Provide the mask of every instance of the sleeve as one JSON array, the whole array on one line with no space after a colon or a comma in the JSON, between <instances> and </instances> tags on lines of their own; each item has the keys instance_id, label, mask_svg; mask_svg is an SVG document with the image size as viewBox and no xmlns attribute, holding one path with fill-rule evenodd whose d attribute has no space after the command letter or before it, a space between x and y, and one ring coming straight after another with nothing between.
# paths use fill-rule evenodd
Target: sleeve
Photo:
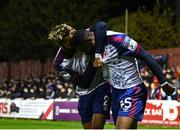
<instances>
[{"instance_id":1,"label":"sleeve","mask_svg":"<svg viewBox=\"0 0 180 130\"><path fill-rule=\"evenodd\" d=\"M68 61L66 60L65 59L68 59L72 58L72 55L67 53L68 52L66 52L60 47L53 61L53 65L54 67L57 71L61 71L62 69L61 63L62 64L64 60L66 61L64 62Z\"/></svg>"},{"instance_id":2,"label":"sleeve","mask_svg":"<svg viewBox=\"0 0 180 130\"><path fill-rule=\"evenodd\" d=\"M141 45L139 44L134 40L127 35L125 35L123 42L119 45L121 45L122 53L122 55L138 55L139 51L140 53Z\"/></svg>"},{"instance_id":3,"label":"sleeve","mask_svg":"<svg viewBox=\"0 0 180 130\"><path fill-rule=\"evenodd\" d=\"M71 75L69 82L71 82L76 85L77 85L83 88L88 88L93 80L94 77L96 72L96 68L94 68L92 62L89 62L87 67L84 73L85 74L80 75L76 72L72 70L71 65L70 65L69 70L67 66L68 66L68 59L72 58L72 56L68 54L60 48L57 53L54 59L54 60L53 64L56 70L59 71L65 70L67 72Z\"/></svg>"},{"instance_id":4,"label":"sleeve","mask_svg":"<svg viewBox=\"0 0 180 130\"><path fill-rule=\"evenodd\" d=\"M136 58L141 60L145 62L152 72L158 79L160 83L161 84L165 82L166 82L166 80L165 76L164 76L162 71L160 67L157 63L155 59L151 56L152 55L148 53L145 49L141 48L136 56L135 56Z\"/></svg>"},{"instance_id":5,"label":"sleeve","mask_svg":"<svg viewBox=\"0 0 180 130\"><path fill-rule=\"evenodd\" d=\"M77 78L78 80L79 75L78 73L71 70L71 63L70 63L72 59L73 55L70 54L65 51L60 47L54 59L53 64L54 68L58 71L61 72L65 71L66 73L70 74L69 81L71 82L76 80Z\"/></svg>"},{"instance_id":6,"label":"sleeve","mask_svg":"<svg viewBox=\"0 0 180 130\"><path fill-rule=\"evenodd\" d=\"M107 27L106 23L101 21L102 22L97 22L95 26L94 35L95 33L95 55L97 55L97 56L102 54L104 50L106 35Z\"/></svg>"}]
</instances>

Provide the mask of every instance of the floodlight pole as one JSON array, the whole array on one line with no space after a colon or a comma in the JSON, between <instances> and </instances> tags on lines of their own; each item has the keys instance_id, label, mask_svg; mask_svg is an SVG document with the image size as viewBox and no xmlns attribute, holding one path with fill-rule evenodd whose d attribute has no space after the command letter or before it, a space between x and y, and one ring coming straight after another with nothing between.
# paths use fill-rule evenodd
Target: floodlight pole
<instances>
[{"instance_id":1,"label":"floodlight pole","mask_svg":"<svg viewBox=\"0 0 180 130\"><path fill-rule=\"evenodd\" d=\"M128 34L128 9L125 9L125 33Z\"/></svg>"}]
</instances>

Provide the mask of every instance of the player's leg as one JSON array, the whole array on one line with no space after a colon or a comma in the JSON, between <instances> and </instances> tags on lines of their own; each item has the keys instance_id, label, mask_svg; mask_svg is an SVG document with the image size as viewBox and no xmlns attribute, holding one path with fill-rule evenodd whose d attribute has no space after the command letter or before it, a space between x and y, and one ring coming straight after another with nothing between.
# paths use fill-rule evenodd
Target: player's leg
<instances>
[{"instance_id":1,"label":"player's leg","mask_svg":"<svg viewBox=\"0 0 180 130\"><path fill-rule=\"evenodd\" d=\"M143 117L145 106L147 98L147 92L145 86L142 84L141 84L134 87L126 89L121 90L113 89L113 92L117 92L119 93L118 97L120 98L116 99L118 98L111 99L114 100L114 99L119 101L119 105L118 116L116 122L116 128L119 129L136 129L138 121L141 121ZM114 108L113 107L112 105L112 111ZM114 113L113 115L115 115ZM117 115L117 112L116 113Z\"/></svg>"},{"instance_id":2,"label":"player's leg","mask_svg":"<svg viewBox=\"0 0 180 130\"><path fill-rule=\"evenodd\" d=\"M82 123L84 129L91 129L91 122L86 122L88 123Z\"/></svg>"},{"instance_id":3,"label":"player's leg","mask_svg":"<svg viewBox=\"0 0 180 130\"><path fill-rule=\"evenodd\" d=\"M83 126L84 129L93 129L91 127L92 113L91 111L85 111L87 110L83 111L85 110L79 110L79 113L81 118L81 122Z\"/></svg>"},{"instance_id":4,"label":"player's leg","mask_svg":"<svg viewBox=\"0 0 180 130\"><path fill-rule=\"evenodd\" d=\"M92 122L91 121L92 125L92 129L103 129L104 127L104 125L106 121L106 119L108 119L110 115L111 98L111 96L110 87L108 83L107 83L105 84L104 84L100 86L94 91L93 102L93 111L92 109L93 113Z\"/></svg>"},{"instance_id":5,"label":"player's leg","mask_svg":"<svg viewBox=\"0 0 180 130\"><path fill-rule=\"evenodd\" d=\"M78 108L79 114L80 115L82 124L84 129L93 129L91 128L91 124L92 116L93 116L92 109L91 110L92 106L90 100L92 98L90 94L82 96L79 96L78 104Z\"/></svg>"},{"instance_id":6,"label":"player's leg","mask_svg":"<svg viewBox=\"0 0 180 130\"><path fill-rule=\"evenodd\" d=\"M116 129L137 129L137 120L129 117L124 117L118 116L116 123Z\"/></svg>"},{"instance_id":7,"label":"player's leg","mask_svg":"<svg viewBox=\"0 0 180 130\"><path fill-rule=\"evenodd\" d=\"M117 89L113 88L112 89L112 108L111 106L112 112L112 116L113 118L114 124L116 127L116 124L117 120L120 107L119 96L119 91Z\"/></svg>"},{"instance_id":8,"label":"player's leg","mask_svg":"<svg viewBox=\"0 0 180 130\"><path fill-rule=\"evenodd\" d=\"M105 121L106 123L107 116L105 114L95 113L94 113L92 118L92 122L91 126L92 124L92 129L103 129L104 127Z\"/></svg>"}]
</instances>

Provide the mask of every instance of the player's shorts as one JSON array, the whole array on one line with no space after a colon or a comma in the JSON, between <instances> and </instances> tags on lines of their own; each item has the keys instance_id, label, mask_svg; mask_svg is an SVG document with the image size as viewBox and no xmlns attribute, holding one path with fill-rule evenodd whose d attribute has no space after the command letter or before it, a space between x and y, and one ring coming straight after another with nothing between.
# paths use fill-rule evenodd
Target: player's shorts
<instances>
[{"instance_id":1,"label":"player's shorts","mask_svg":"<svg viewBox=\"0 0 180 130\"><path fill-rule=\"evenodd\" d=\"M111 98L110 86L109 83L104 83L106 84L103 84L87 95L84 95L79 97L78 106L78 110L81 118L81 122L84 124L85 123L91 122L93 114L97 113L98 114L103 114L107 116L108 118L110 115Z\"/></svg>"},{"instance_id":2,"label":"player's shorts","mask_svg":"<svg viewBox=\"0 0 180 130\"><path fill-rule=\"evenodd\" d=\"M120 89L112 88L112 114L115 124L118 116L123 116L132 118L137 120L138 121L142 121L144 113L146 103L147 99L147 91L145 86L143 83L134 87L126 89Z\"/></svg>"}]
</instances>

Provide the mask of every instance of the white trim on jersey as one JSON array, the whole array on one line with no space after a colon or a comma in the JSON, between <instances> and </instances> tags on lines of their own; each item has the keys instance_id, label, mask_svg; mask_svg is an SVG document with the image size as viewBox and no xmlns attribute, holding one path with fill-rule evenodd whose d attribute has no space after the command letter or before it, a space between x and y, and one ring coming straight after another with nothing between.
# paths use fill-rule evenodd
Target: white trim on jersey
<instances>
[{"instance_id":1,"label":"white trim on jersey","mask_svg":"<svg viewBox=\"0 0 180 130\"><path fill-rule=\"evenodd\" d=\"M106 35L108 36L120 34L125 34L121 32L117 32L109 30L105 33L108 33Z\"/></svg>"},{"instance_id":2,"label":"white trim on jersey","mask_svg":"<svg viewBox=\"0 0 180 130\"><path fill-rule=\"evenodd\" d=\"M57 53L56 54L55 59L54 57L53 63L54 63L58 56L62 48L60 47Z\"/></svg>"}]
</instances>

